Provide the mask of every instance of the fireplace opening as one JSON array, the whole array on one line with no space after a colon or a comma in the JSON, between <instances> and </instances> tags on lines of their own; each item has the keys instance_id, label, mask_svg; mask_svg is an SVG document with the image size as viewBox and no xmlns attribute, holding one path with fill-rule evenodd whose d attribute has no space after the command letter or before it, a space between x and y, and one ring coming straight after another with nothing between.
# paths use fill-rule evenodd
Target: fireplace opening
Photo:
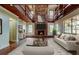
<instances>
[{"instance_id":1,"label":"fireplace opening","mask_svg":"<svg viewBox=\"0 0 79 59\"><path fill-rule=\"evenodd\" d=\"M38 31L38 35L44 35L44 31Z\"/></svg>"}]
</instances>

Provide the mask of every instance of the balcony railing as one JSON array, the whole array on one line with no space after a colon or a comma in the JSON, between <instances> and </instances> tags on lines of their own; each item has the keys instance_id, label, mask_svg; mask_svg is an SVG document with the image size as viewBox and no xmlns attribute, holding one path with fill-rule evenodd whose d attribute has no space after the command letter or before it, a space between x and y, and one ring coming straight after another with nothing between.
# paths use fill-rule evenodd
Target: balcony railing
<instances>
[{"instance_id":1,"label":"balcony railing","mask_svg":"<svg viewBox=\"0 0 79 59\"><path fill-rule=\"evenodd\" d=\"M25 14L25 12L20 5L14 5L14 7L16 7L24 16Z\"/></svg>"},{"instance_id":2,"label":"balcony railing","mask_svg":"<svg viewBox=\"0 0 79 59\"><path fill-rule=\"evenodd\" d=\"M60 6L57 7L54 14L54 20L57 20L65 16L74 10L78 8L79 8L79 5L75 5L69 4L67 5L62 5L62 8L60 8ZM58 8L60 9L57 9Z\"/></svg>"},{"instance_id":3,"label":"balcony railing","mask_svg":"<svg viewBox=\"0 0 79 59\"><path fill-rule=\"evenodd\" d=\"M14 5L22 14L26 16L31 20L32 19L31 15L31 11L29 9L26 5Z\"/></svg>"}]
</instances>

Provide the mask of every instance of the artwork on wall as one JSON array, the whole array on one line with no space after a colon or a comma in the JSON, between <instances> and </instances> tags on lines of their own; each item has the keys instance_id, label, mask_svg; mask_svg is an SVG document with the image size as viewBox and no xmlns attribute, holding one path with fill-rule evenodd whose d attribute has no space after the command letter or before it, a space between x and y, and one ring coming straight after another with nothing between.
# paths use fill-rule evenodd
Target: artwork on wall
<instances>
[{"instance_id":1,"label":"artwork on wall","mask_svg":"<svg viewBox=\"0 0 79 59\"><path fill-rule=\"evenodd\" d=\"M0 17L0 34L2 34L2 19Z\"/></svg>"}]
</instances>

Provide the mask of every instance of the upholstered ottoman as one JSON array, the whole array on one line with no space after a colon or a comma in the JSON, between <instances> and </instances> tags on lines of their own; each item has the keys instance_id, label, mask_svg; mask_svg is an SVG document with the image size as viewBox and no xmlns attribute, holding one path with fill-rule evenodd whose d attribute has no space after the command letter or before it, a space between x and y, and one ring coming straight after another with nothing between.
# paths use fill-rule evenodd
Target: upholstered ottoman
<instances>
[{"instance_id":1,"label":"upholstered ottoman","mask_svg":"<svg viewBox=\"0 0 79 59\"><path fill-rule=\"evenodd\" d=\"M25 47L22 52L23 52L24 55L53 55L54 53L54 51L52 47L51 47L45 46L47 47Z\"/></svg>"}]
</instances>

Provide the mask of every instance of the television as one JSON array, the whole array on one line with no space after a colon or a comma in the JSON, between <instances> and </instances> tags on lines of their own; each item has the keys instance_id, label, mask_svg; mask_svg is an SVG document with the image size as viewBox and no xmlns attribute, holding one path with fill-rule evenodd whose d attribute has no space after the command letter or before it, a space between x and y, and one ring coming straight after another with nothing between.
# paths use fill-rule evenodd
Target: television
<instances>
[{"instance_id":1,"label":"television","mask_svg":"<svg viewBox=\"0 0 79 59\"><path fill-rule=\"evenodd\" d=\"M46 24L44 23L37 23L36 26L37 31L38 30L42 30L46 29Z\"/></svg>"}]
</instances>

